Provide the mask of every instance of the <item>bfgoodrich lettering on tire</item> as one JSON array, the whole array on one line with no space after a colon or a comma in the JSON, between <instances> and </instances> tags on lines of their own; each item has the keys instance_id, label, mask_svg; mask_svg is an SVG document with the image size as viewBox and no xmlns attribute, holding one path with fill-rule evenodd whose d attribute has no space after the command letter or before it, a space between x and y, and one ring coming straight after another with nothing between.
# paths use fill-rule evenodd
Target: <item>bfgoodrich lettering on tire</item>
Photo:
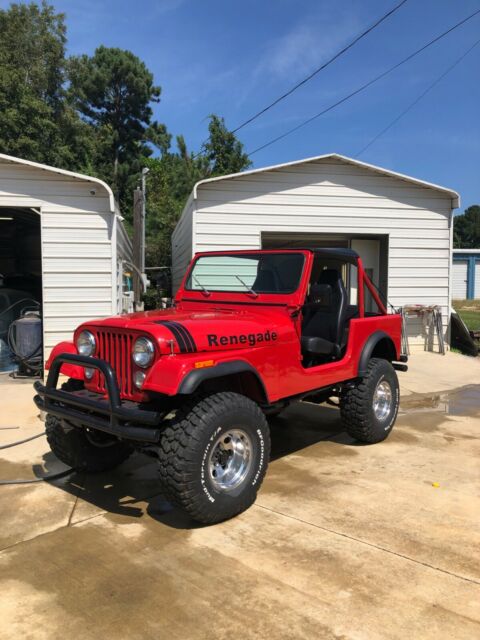
<instances>
[{"instance_id":1,"label":"bfgoodrich lettering on tire","mask_svg":"<svg viewBox=\"0 0 480 640\"><path fill-rule=\"evenodd\" d=\"M208 524L223 521L244 511L254 502L268 465L270 450L270 441L268 425L264 415L256 403L244 396L233 392L221 392L195 401L179 412L173 421L163 432L159 449L160 472L166 496L170 501L184 509L195 520Z\"/></svg>"},{"instance_id":2,"label":"bfgoodrich lettering on tire","mask_svg":"<svg viewBox=\"0 0 480 640\"><path fill-rule=\"evenodd\" d=\"M340 400L340 408L342 423L349 435L362 442L369 443L376 443L385 439L393 428L398 412L400 397L398 379L395 371L390 363L386 360L374 358L369 361L366 375L353 387L346 390Z\"/></svg>"}]
</instances>

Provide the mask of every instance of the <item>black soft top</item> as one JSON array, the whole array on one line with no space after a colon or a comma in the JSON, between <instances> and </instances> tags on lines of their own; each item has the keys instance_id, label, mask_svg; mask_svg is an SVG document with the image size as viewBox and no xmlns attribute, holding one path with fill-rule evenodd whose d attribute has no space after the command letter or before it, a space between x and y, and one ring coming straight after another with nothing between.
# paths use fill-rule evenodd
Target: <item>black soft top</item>
<instances>
[{"instance_id":1,"label":"black soft top","mask_svg":"<svg viewBox=\"0 0 480 640\"><path fill-rule=\"evenodd\" d=\"M305 249L313 252L317 256L318 256L335 260L344 261L349 263L356 264L359 257L359 254L355 251L351 249L347 248L318 248L306 247Z\"/></svg>"}]
</instances>

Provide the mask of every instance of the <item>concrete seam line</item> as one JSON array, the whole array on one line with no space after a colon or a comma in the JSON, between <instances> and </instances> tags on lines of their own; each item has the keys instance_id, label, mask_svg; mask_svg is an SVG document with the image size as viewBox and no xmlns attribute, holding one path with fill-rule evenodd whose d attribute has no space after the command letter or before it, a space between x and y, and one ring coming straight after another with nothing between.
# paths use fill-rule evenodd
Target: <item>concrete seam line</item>
<instances>
[{"instance_id":1,"label":"concrete seam line","mask_svg":"<svg viewBox=\"0 0 480 640\"><path fill-rule=\"evenodd\" d=\"M68 521L66 526L69 527L71 526L73 516L78 502L79 497L78 493L75 497L74 503L73 503L71 511L69 516Z\"/></svg>"},{"instance_id":2,"label":"concrete seam line","mask_svg":"<svg viewBox=\"0 0 480 640\"><path fill-rule=\"evenodd\" d=\"M0 555L5 551L7 551L22 544L28 543L41 537L48 535L54 534L59 531L68 528L69 524L65 525L62 525L53 530L44 532L34 536L33 537L18 541L4 547L0 548ZM71 525L73 527L86 521L94 519L109 513L108 511L101 511L103 512L88 517L83 519L76 522Z\"/></svg>"},{"instance_id":3,"label":"concrete seam line","mask_svg":"<svg viewBox=\"0 0 480 640\"><path fill-rule=\"evenodd\" d=\"M5 551L7 551L21 544L27 543L37 539L46 535L53 534L60 530L67 528L69 524L60 526L53 530L45 532L24 540L20 540L10 545L0 548L0 554ZM74 527L84 522L97 518L106 514L111 513L107 510L102 510L101 512L74 522L69 526ZM156 493L152 495L144 498L142 500L148 500L162 494L160 493ZM70 517L73 515L71 513Z\"/></svg>"},{"instance_id":4,"label":"concrete seam line","mask_svg":"<svg viewBox=\"0 0 480 640\"><path fill-rule=\"evenodd\" d=\"M457 574L447 570L410 557L367 541L349 535L342 532L339 532L307 521L300 518L277 511L259 504L255 504L254 506L293 520L324 531L359 543L398 557L416 564L424 566L435 571L441 572L461 580L480 585L480 581Z\"/></svg>"}]
</instances>

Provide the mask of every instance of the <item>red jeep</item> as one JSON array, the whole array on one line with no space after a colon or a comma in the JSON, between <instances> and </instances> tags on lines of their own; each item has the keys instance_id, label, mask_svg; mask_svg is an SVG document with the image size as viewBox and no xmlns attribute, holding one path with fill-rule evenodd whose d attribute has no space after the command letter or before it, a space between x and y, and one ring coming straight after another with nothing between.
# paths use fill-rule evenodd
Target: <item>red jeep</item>
<instances>
[{"instance_id":1,"label":"red jeep","mask_svg":"<svg viewBox=\"0 0 480 640\"><path fill-rule=\"evenodd\" d=\"M84 473L114 469L136 449L158 458L163 489L168 498L202 523L215 523L246 510L254 501L269 462L270 440L266 415L280 412L291 402L306 399L319 403L338 397L343 428L353 437L368 444L385 440L394 425L399 405L399 387L395 369L406 370L406 356L401 354L401 315L388 313L377 291L365 273L360 257L350 249L298 249L199 253L193 259L171 309L150 311L84 323L76 330L73 341L56 345L47 364L49 373L46 385L36 382L36 405L47 413L46 430L51 449L61 461ZM70 379L57 390L59 373Z\"/></svg>"}]
</instances>

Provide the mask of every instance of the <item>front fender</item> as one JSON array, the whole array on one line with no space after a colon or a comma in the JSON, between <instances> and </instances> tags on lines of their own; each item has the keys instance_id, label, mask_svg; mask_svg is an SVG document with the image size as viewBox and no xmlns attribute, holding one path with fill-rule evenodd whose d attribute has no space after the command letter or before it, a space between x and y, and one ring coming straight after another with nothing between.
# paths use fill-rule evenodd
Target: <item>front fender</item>
<instances>
[{"instance_id":1,"label":"front fender","mask_svg":"<svg viewBox=\"0 0 480 640\"><path fill-rule=\"evenodd\" d=\"M50 369L52 362L58 355L66 353L75 355L78 353L75 345L73 342L65 341L56 345L52 350L45 365L46 370ZM72 378L82 380L84 379L84 370L81 366L69 364L62 364L60 374Z\"/></svg>"},{"instance_id":2,"label":"front fender","mask_svg":"<svg viewBox=\"0 0 480 640\"><path fill-rule=\"evenodd\" d=\"M199 385L206 380L224 377L238 373L248 372L255 375L264 393L266 399L268 402L268 394L261 376L255 367L245 360L237 359L218 360L210 365L211 360L205 359L200 361L197 353L192 357L165 356L159 359L149 373L143 386L143 391L152 391L168 395L189 395L195 392Z\"/></svg>"}]
</instances>

